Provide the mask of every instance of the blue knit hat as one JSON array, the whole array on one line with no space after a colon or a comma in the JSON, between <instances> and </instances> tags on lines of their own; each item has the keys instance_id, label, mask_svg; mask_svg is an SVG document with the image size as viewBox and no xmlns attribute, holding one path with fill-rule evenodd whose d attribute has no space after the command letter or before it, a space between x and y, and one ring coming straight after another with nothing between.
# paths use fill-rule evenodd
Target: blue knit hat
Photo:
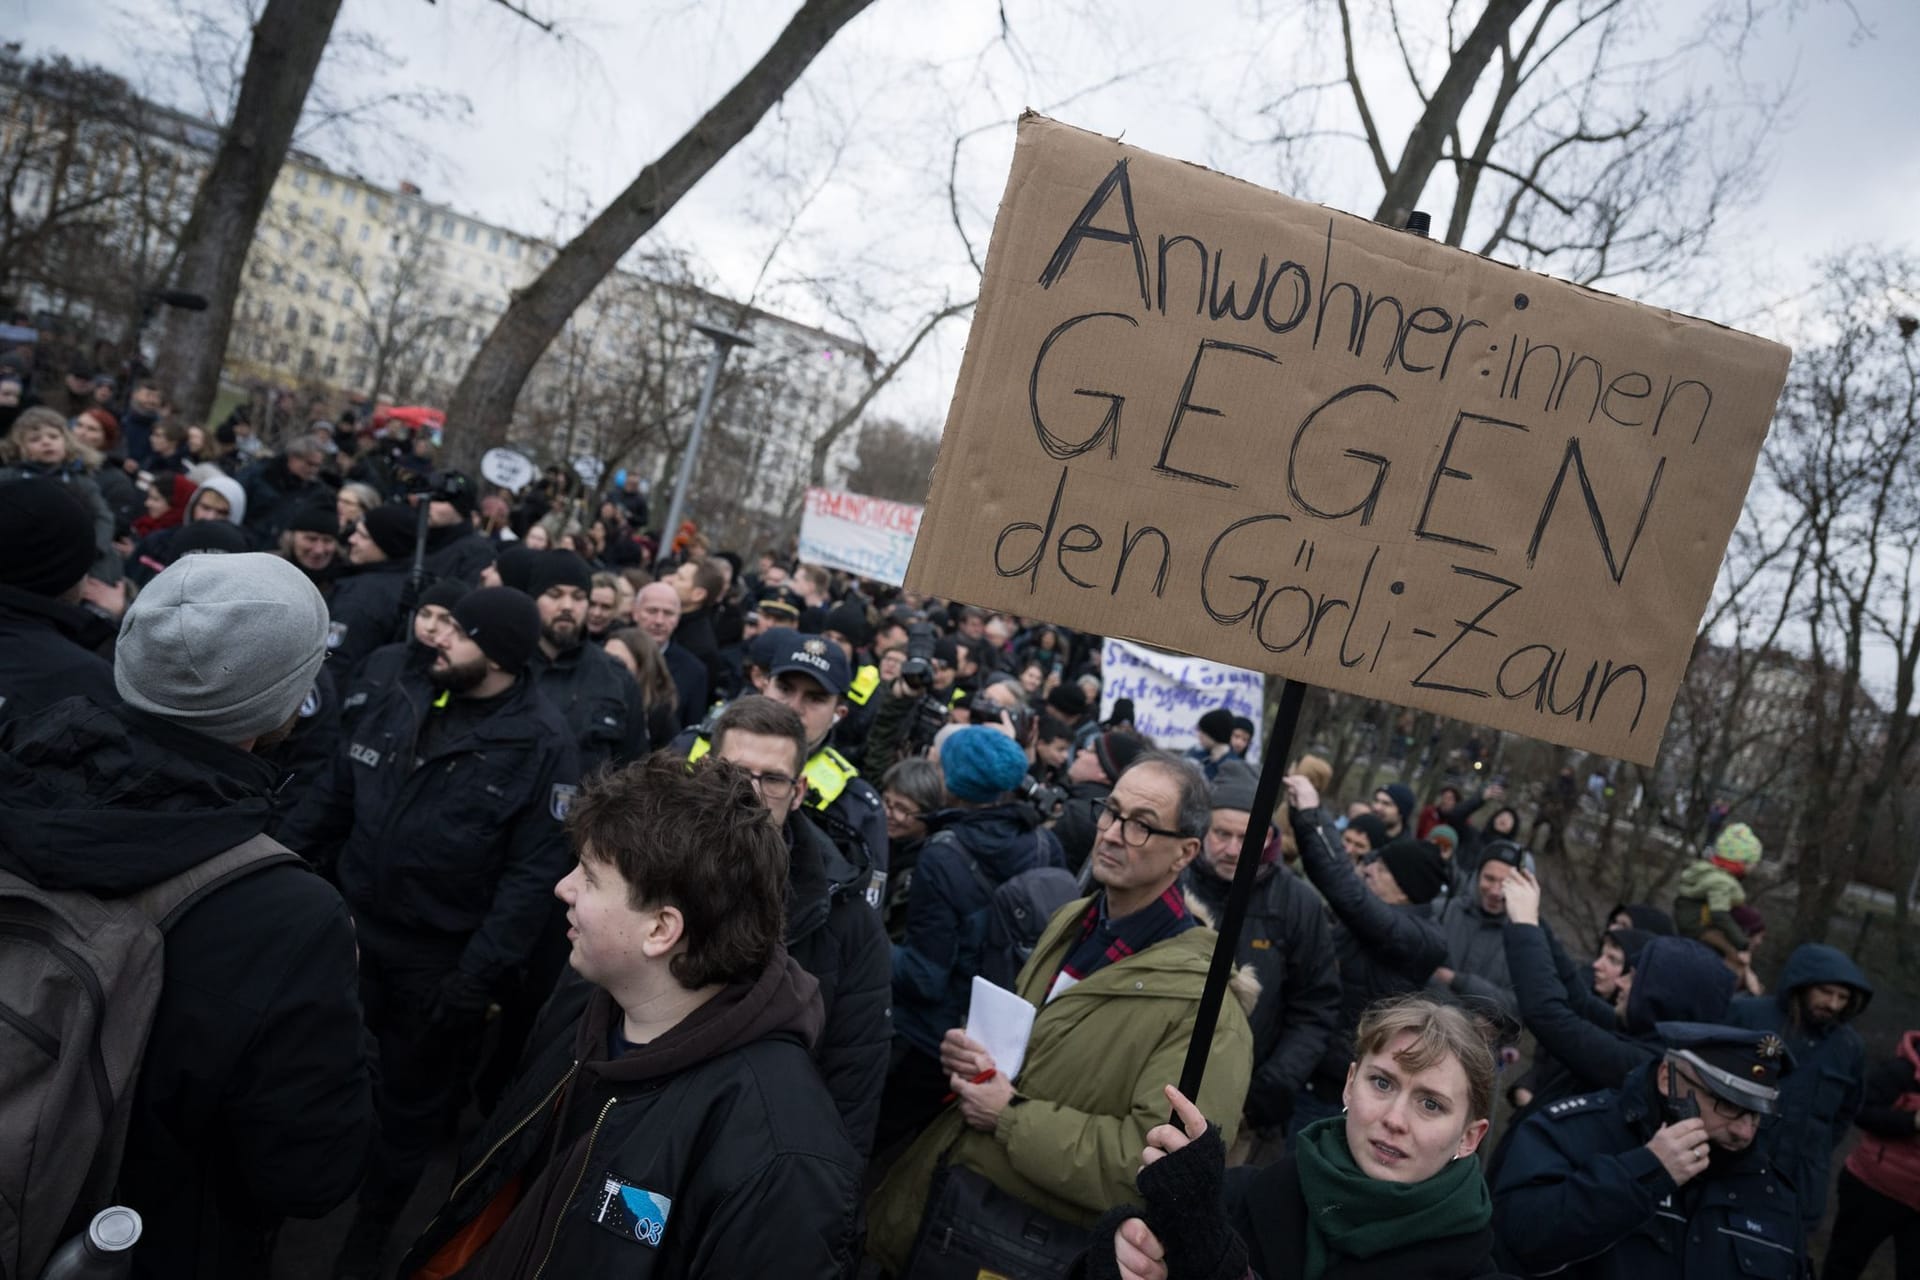
<instances>
[{"instance_id":1,"label":"blue knit hat","mask_svg":"<svg viewBox=\"0 0 1920 1280\"><path fill-rule=\"evenodd\" d=\"M984 726L967 726L954 733L940 746L939 755L947 790L959 800L971 803L986 803L994 801L1017 785L1029 766L1024 752L1009 736L997 729Z\"/></svg>"}]
</instances>

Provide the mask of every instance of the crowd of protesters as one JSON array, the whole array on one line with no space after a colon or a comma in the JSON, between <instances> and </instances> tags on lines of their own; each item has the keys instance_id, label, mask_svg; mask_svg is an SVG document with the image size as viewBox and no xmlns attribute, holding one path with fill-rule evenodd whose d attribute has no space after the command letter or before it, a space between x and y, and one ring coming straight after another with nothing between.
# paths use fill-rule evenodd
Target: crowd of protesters
<instances>
[{"instance_id":1,"label":"crowd of protesters","mask_svg":"<svg viewBox=\"0 0 1920 1280\"><path fill-rule=\"evenodd\" d=\"M1742 887L1764 850L1747 825L1723 823L1670 902L1621 904L1597 938L1560 938L1539 913L1571 805L1552 806L1544 845L1497 783L1420 798L1400 781L1338 804L1326 760L1289 761L1280 808L1258 812L1252 723L1220 708L1199 717L1184 753L1142 735L1126 702L1101 699L1100 638L862 581L766 551L712 549L693 525L656 537L637 476L583 502L559 473L517 497L436 468L432 436L409 427L324 421L264 443L240 411L211 430L174 419L154 384L74 376L48 397L0 365L0 905L69 915L19 935L55 955L81 904L162 902L163 973L134 1075L95 1074L115 1123L74 1130L71 1097L32 1076L17 1096L55 1099L36 1119L0 1098L6 1224L25 1222L0 1273L31 1276L108 1202L142 1214L137 1276L267 1277L281 1223L355 1204L336 1276L1464 1277L1488 1274L1793 1278L1814 1271L1808 1241L1837 1214L1825 1275L1850 1280L1890 1235L1902 1276L1920 1275L1920 1032L1875 1064L1852 1026L1874 987L1835 949L1800 946L1767 993L1752 966L1764 924ZM1221 917L1247 849L1258 849L1252 900L1196 1097L1177 1092ZM1017 1070L966 1031L976 978L1004 987L1034 1012ZM1 998L8 1035L62 1063L70 1035L116 1026L100 999L93 1020L48 1031ZM401 1224L433 1155L454 1142L457 1173L425 1228ZM1836 1150L1861 1129L1829 1205ZM75 1153L44 1163L35 1136Z\"/></svg>"}]
</instances>

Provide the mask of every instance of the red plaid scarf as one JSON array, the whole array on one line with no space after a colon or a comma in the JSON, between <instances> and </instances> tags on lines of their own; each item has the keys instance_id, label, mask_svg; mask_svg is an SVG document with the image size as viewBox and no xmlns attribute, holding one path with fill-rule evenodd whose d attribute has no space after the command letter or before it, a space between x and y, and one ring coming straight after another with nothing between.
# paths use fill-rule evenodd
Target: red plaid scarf
<instances>
[{"instance_id":1,"label":"red plaid scarf","mask_svg":"<svg viewBox=\"0 0 1920 1280\"><path fill-rule=\"evenodd\" d=\"M1049 995L1056 995L1109 964L1114 964L1197 925L1188 910L1177 882L1146 907L1120 919L1109 918L1104 890L1091 901L1080 922L1078 942L1072 947Z\"/></svg>"}]
</instances>

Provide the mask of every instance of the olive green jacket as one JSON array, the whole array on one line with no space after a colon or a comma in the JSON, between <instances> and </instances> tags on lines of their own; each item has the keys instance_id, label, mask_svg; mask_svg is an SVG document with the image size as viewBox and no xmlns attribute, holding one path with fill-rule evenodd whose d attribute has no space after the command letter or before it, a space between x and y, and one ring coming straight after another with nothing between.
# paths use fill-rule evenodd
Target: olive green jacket
<instances>
[{"instance_id":1,"label":"olive green jacket","mask_svg":"<svg viewBox=\"0 0 1920 1280\"><path fill-rule=\"evenodd\" d=\"M943 1156L981 1174L1005 1191L1054 1216L1088 1226L1106 1209L1138 1198L1133 1183L1149 1128L1166 1122L1170 1109L1162 1088L1179 1080L1217 934L1210 927L1192 929L1097 971L1047 1004L1045 996L1066 958L1088 899L1066 905L1054 916L1017 981L1017 992L1039 1008L1014 1101L1002 1113L992 1134L968 1128L956 1107L947 1108L897 1162L869 1200L869 1252L893 1273L901 1274L917 1231L933 1175ZM1246 1011L1258 997L1257 984L1238 974L1217 1022L1198 1106L1233 1142L1251 1076L1253 1047Z\"/></svg>"}]
</instances>

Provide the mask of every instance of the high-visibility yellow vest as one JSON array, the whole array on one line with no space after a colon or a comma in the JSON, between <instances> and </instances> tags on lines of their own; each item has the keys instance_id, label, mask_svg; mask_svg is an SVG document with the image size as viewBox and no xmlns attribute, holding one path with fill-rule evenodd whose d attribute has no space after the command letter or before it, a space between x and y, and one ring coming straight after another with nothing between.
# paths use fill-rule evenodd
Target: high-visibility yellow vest
<instances>
[{"instance_id":1,"label":"high-visibility yellow vest","mask_svg":"<svg viewBox=\"0 0 1920 1280\"><path fill-rule=\"evenodd\" d=\"M876 666L867 665L860 668L845 695L848 701L857 706L865 706L880 684L880 675Z\"/></svg>"}]
</instances>

